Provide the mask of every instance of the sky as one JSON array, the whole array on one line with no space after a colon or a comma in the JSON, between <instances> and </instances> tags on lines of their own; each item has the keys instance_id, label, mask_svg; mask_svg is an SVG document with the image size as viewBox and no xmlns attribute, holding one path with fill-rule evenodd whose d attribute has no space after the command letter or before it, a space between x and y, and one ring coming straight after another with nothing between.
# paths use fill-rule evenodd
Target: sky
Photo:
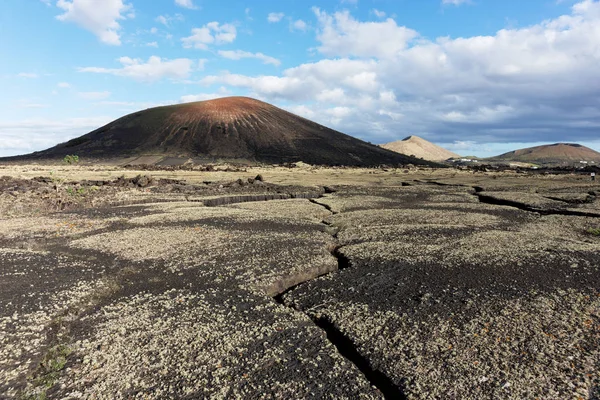
<instances>
[{"instance_id":1,"label":"sky","mask_svg":"<svg viewBox=\"0 0 600 400\"><path fill-rule=\"evenodd\" d=\"M254 97L343 132L379 145L415 134L463 155L490 156L523 147L556 142L578 142L600 151L600 0L259 0L1 0L0 13L0 157L44 149L86 133L124 115L149 107L238 95Z\"/></svg>"}]
</instances>

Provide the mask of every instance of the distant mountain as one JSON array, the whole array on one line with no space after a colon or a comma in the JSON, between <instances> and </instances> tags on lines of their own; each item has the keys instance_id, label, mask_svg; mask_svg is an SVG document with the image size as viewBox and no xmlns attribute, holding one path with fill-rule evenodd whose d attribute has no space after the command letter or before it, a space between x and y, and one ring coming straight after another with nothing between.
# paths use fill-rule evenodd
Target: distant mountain
<instances>
[{"instance_id":1,"label":"distant mountain","mask_svg":"<svg viewBox=\"0 0 600 400\"><path fill-rule=\"evenodd\" d=\"M457 158L461 156L434 144L417 136L410 136L402 140L396 141L381 145L384 148L398 153L431 161L443 161L452 158Z\"/></svg>"},{"instance_id":2,"label":"distant mountain","mask_svg":"<svg viewBox=\"0 0 600 400\"><path fill-rule=\"evenodd\" d=\"M543 164L570 164L577 163L581 161L600 163L600 153L589 148L578 144L564 143L557 143L555 144L545 145L511 151L495 157L489 158L489 160L498 161L513 161Z\"/></svg>"},{"instance_id":3,"label":"distant mountain","mask_svg":"<svg viewBox=\"0 0 600 400\"><path fill-rule=\"evenodd\" d=\"M229 97L219 99L147 109L123 117L87 134L46 150L23 156L6 158L2 160L39 160L63 157L68 154L97 159L109 159L150 155L155 156L146 159L164 160L170 157L172 162L191 159L198 162L209 161L233 161L279 163L302 161L311 164L326 165L373 166L384 164L432 164L415 158L395 153L326 127L261 101L245 97Z\"/></svg>"}]
</instances>

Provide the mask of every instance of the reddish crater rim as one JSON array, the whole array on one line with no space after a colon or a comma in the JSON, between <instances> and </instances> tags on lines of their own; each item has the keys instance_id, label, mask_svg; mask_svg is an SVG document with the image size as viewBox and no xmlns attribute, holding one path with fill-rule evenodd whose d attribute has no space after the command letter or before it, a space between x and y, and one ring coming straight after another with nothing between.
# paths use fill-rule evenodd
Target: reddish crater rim
<instances>
[{"instance_id":1,"label":"reddish crater rim","mask_svg":"<svg viewBox=\"0 0 600 400\"><path fill-rule=\"evenodd\" d=\"M280 111L278 108L262 101L247 97L238 96L234 96L182 104L178 106L178 110L175 113L179 115L202 117L214 120L223 121L239 119L247 116L251 114Z\"/></svg>"}]
</instances>

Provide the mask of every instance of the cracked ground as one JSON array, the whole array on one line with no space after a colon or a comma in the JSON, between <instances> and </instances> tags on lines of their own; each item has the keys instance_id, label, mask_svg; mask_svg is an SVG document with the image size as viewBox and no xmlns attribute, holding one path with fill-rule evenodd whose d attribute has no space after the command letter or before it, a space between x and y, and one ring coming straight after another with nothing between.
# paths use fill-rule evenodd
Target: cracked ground
<instances>
[{"instance_id":1,"label":"cracked ground","mask_svg":"<svg viewBox=\"0 0 600 400\"><path fill-rule=\"evenodd\" d=\"M600 239L595 230L600 228L598 188L576 176L550 177L393 170L265 171L259 180L234 172L222 181L199 177L68 182L7 177L2 180L0 232L0 398L241 398L258 398L557 399L573 398L596 399L600 396ZM75 198L68 187L84 188Z\"/></svg>"}]
</instances>

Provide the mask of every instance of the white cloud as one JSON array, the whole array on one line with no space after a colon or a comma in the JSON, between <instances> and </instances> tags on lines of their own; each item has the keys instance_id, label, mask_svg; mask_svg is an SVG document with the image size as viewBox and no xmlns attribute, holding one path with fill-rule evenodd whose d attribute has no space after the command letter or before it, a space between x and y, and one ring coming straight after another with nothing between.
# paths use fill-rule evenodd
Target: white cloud
<instances>
[{"instance_id":1,"label":"white cloud","mask_svg":"<svg viewBox=\"0 0 600 400\"><path fill-rule=\"evenodd\" d=\"M306 22L300 19L298 19L291 24L291 28L292 30L305 31L308 29L308 26Z\"/></svg>"},{"instance_id":2,"label":"white cloud","mask_svg":"<svg viewBox=\"0 0 600 400\"><path fill-rule=\"evenodd\" d=\"M159 47L157 42L155 41L151 42L146 43L147 48L148 47L152 47L157 48Z\"/></svg>"},{"instance_id":3,"label":"white cloud","mask_svg":"<svg viewBox=\"0 0 600 400\"><path fill-rule=\"evenodd\" d=\"M194 5L193 1L191 0L175 0L175 4L181 7L189 9L197 9L198 7Z\"/></svg>"},{"instance_id":4,"label":"white cloud","mask_svg":"<svg viewBox=\"0 0 600 400\"><path fill-rule=\"evenodd\" d=\"M111 93L112 92L106 91L101 91L99 92L81 92L77 93L78 97L79 97L86 100L101 100L110 97Z\"/></svg>"},{"instance_id":5,"label":"white cloud","mask_svg":"<svg viewBox=\"0 0 600 400\"><path fill-rule=\"evenodd\" d=\"M206 94L191 95L187 95L181 96L180 101L180 103L185 103L202 101L211 100L224 97L223 96L223 94L219 93L204 93Z\"/></svg>"},{"instance_id":6,"label":"white cloud","mask_svg":"<svg viewBox=\"0 0 600 400\"><path fill-rule=\"evenodd\" d=\"M101 42L111 45L120 45L121 43L119 31L121 27L118 21L132 16L132 6L123 3L123 0L104 0L100 2L92 0L58 0L56 5L65 11L64 14L57 16L58 20L73 22L96 35Z\"/></svg>"},{"instance_id":7,"label":"white cloud","mask_svg":"<svg viewBox=\"0 0 600 400\"><path fill-rule=\"evenodd\" d=\"M386 12L378 10L379 9L373 9L371 10L374 15L379 18L385 18L386 16Z\"/></svg>"},{"instance_id":8,"label":"white cloud","mask_svg":"<svg viewBox=\"0 0 600 400\"><path fill-rule=\"evenodd\" d=\"M217 22L211 22L200 28L196 28L192 29L192 35L181 39L185 48L208 49L208 45L214 44L219 45L233 42L235 40L237 33L236 27L231 24L220 24Z\"/></svg>"},{"instance_id":9,"label":"white cloud","mask_svg":"<svg viewBox=\"0 0 600 400\"><path fill-rule=\"evenodd\" d=\"M402 26L398 26L394 20L390 18L382 22L359 22L350 15L348 11L337 12L331 15L315 7L313 10L319 22L317 38L321 43L318 49L322 53L329 56L389 57L397 54L408 47L409 43L419 35L416 31Z\"/></svg>"},{"instance_id":10,"label":"white cloud","mask_svg":"<svg viewBox=\"0 0 600 400\"><path fill-rule=\"evenodd\" d=\"M215 99L230 95L230 91L225 87L221 86L217 92L211 93L203 93L192 95L185 95L180 97L179 103L184 103L202 101Z\"/></svg>"},{"instance_id":11,"label":"white cloud","mask_svg":"<svg viewBox=\"0 0 600 400\"><path fill-rule=\"evenodd\" d=\"M23 72L21 73L20 73L16 76L23 78L34 79L39 78L39 75L35 73L27 73Z\"/></svg>"},{"instance_id":12,"label":"white cloud","mask_svg":"<svg viewBox=\"0 0 600 400\"><path fill-rule=\"evenodd\" d=\"M267 18L268 22L273 23L280 22L283 18L286 15L282 12L272 12L268 14Z\"/></svg>"},{"instance_id":13,"label":"white cloud","mask_svg":"<svg viewBox=\"0 0 600 400\"><path fill-rule=\"evenodd\" d=\"M345 88L347 93L356 92L356 87L360 87L362 82L366 77L363 73L368 72L375 67L375 62L368 60L364 61L344 59L337 60L324 60L310 64L303 64L297 67L285 70L282 76L265 76L251 77L243 75L227 73L216 75L206 76L200 82L209 86L215 83L222 83L232 86L243 87L251 90L258 95L270 98L282 98L295 101L310 100L331 86Z\"/></svg>"},{"instance_id":14,"label":"white cloud","mask_svg":"<svg viewBox=\"0 0 600 400\"><path fill-rule=\"evenodd\" d=\"M65 82L61 82L57 84L57 87L65 89L67 88L71 88L71 85L69 83Z\"/></svg>"},{"instance_id":15,"label":"white cloud","mask_svg":"<svg viewBox=\"0 0 600 400\"><path fill-rule=\"evenodd\" d=\"M261 60L265 64L271 64L277 66L281 64L280 60L273 57L271 57L259 52L255 53L239 50L229 50L227 51L223 50L219 50L218 53L222 57L233 60L239 60L245 58L253 58Z\"/></svg>"},{"instance_id":16,"label":"white cloud","mask_svg":"<svg viewBox=\"0 0 600 400\"><path fill-rule=\"evenodd\" d=\"M172 21L183 21L184 19L183 15L178 13L172 16L167 14L163 15L159 15L159 16L155 18L155 21L166 26L170 26ZM150 33L156 33L156 28L152 28ZM151 31L154 30L154 32Z\"/></svg>"},{"instance_id":17,"label":"white cloud","mask_svg":"<svg viewBox=\"0 0 600 400\"><path fill-rule=\"evenodd\" d=\"M442 0L442 4L447 5L452 5L459 6L459 5L471 3L471 0Z\"/></svg>"},{"instance_id":18,"label":"white cloud","mask_svg":"<svg viewBox=\"0 0 600 400\"><path fill-rule=\"evenodd\" d=\"M134 59L127 57L122 57L118 60L123 66L119 68L85 67L77 69L80 72L84 72L108 74L127 77L140 81L155 81L163 78L182 79L189 77L194 63L191 59L183 58L171 60L163 59L157 56L151 56L146 63L139 59Z\"/></svg>"}]
</instances>

